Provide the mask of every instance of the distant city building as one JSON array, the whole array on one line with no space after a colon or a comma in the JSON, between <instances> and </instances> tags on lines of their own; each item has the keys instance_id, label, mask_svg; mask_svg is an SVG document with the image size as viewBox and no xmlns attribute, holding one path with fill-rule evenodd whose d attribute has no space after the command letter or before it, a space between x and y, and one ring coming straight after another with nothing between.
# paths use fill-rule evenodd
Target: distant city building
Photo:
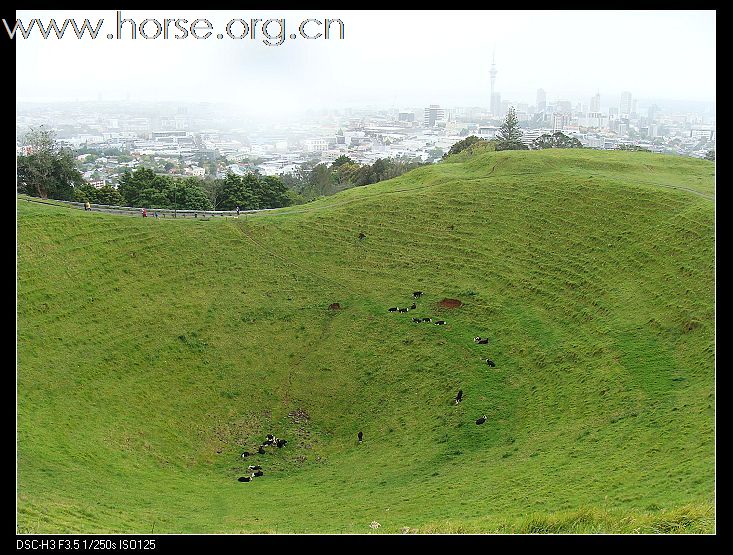
<instances>
[{"instance_id":1,"label":"distant city building","mask_svg":"<svg viewBox=\"0 0 733 555\"><path fill-rule=\"evenodd\" d=\"M88 183L97 189L99 189L105 186L106 182L103 178L98 180L90 180L86 182Z\"/></svg>"},{"instance_id":2,"label":"distant city building","mask_svg":"<svg viewBox=\"0 0 733 555\"><path fill-rule=\"evenodd\" d=\"M552 121L552 128L553 132L562 130L570 125L571 118L569 113L557 112L553 114Z\"/></svg>"},{"instance_id":3,"label":"distant city building","mask_svg":"<svg viewBox=\"0 0 733 555\"><path fill-rule=\"evenodd\" d=\"M539 113L545 111L547 106L546 101L546 95L545 90L541 88L537 90L536 99L536 108Z\"/></svg>"},{"instance_id":4,"label":"distant city building","mask_svg":"<svg viewBox=\"0 0 733 555\"><path fill-rule=\"evenodd\" d=\"M597 94L592 97L590 101L589 113L590 112L595 113L600 112L600 94L598 91Z\"/></svg>"},{"instance_id":5,"label":"distant city building","mask_svg":"<svg viewBox=\"0 0 733 555\"><path fill-rule=\"evenodd\" d=\"M487 125L483 126L479 126L476 135L482 138L492 139L495 138L500 128L500 127L496 126L491 126Z\"/></svg>"},{"instance_id":6,"label":"distant city building","mask_svg":"<svg viewBox=\"0 0 733 555\"><path fill-rule=\"evenodd\" d=\"M535 129L533 130L524 130L520 140L522 143L529 146L535 139L548 132L548 130L542 129Z\"/></svg>"},{"instance_id":7,"label":"distant city building","mask_svg":"<svg viewBox=\"0 0 733 555\"><path fill-rule=\"evenodd\" d=\"M594 128L603 128L607 127L608 119L606 115L599 111L595 112L589 112L586 117L582 119L580 123L585 127Z\"/></svg>"},{"instance_id":8,"label":"distant city building","mask_svg":"<svg viewBox=\"0 0 733 555\"><path fill-rule=\"evenodd\" d=\"M445 110L441 109L439 105L431 105L424 110L424 127L430 128L435 126L436 122L443 121L445 118Z\"/></svg>"},{"instance_id":9,"label":"distant city building","mask_svg":"<svg viewBox=\"0 0 733 555\"><path fill-rule=\"evenodd\" d=\"M414 112L400 112L398 117L398 121L405 122L414 122L415 118L415 116Z\"/></svg>"},{"instance_id":10,"label":"distant city building","mask_svg":"<svg viewBox=\"0 0 733 555\"><path fill-rule=\"evenodd\" d=\"M630 92L626 91L621 94L621 98L619 106L619 114L623 117L628 117L631 115L633 106L632 103L632 96Z\"/></svg>"},{"instance_id":11,"label":"distant city building","mask_svg":"<svg viewBox=\"0 0 733 555\"><path fill-rule=\"evenodd\" d=\"M570 101L559 100L555 102L555 108L556 112L559 112L565 114L570 114L572 111L572 105Z\"/></svg>"},{"instance_id":12,"label":"distant city building","mask_svg":"<svg viewBox=\"0 0 733 555\"><path fill-rule=\"evenodd\" d=\"M307 152L322 152L328 150L328 140L321 138L317 138L315 139L306 139L304 142L304 147Z\"/></svg>"},{"instance_id":13,"label":"distant city building","mask_svg":"<svg viewBox=\"0 0 733 555\"><path fill-rule=\"evenodd\" d=\"M690 132L690 138L697 139L704 139L710 141L715 140L715 131L713 127L707 126L692 126Z\"/></svg>"}]
</instances>

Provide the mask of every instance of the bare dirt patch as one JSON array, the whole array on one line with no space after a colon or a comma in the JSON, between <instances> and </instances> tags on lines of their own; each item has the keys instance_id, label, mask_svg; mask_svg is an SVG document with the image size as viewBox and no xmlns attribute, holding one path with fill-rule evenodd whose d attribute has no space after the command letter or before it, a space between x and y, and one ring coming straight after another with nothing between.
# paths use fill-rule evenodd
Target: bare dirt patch
<instances>
[{"instance_id":1,"label":"bare dirt patch","mask_svg":"<svg viewBox=\"0 0 733 555\"><path fill-rule=\"evenodd\" d=\"M438 305L441 308L446 308L450 309L459 308L464 305L460 300L456 299L451 299L445 298L439 302Z\"/></svg>"}]
</instances>

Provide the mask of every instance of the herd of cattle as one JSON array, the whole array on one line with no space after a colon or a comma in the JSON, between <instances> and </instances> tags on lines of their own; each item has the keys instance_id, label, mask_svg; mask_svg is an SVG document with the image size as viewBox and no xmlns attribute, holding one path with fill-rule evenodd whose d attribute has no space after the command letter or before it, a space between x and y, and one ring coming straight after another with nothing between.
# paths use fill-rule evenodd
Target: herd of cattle
<instances>
[{"instance_id":1,"label":"herd of cattle","mask_svg":"<svg viewBox=\"0 0 733 555\"><path fill-rule=\"evenodd\" d=\"M265 447L270 446L274 446L281 449L287 442L287 440L277 438L272 434L268 434L265 441L258 447L257 454L266 454ZM265 475L260 465L248 465L249 475L238 478L238 482L249 482L255 478ZM434 323L431 318L426 318L412 318L412 323L433 323L436 325L445 325L446 321L437 319ZM417 310L416 302L413 302L411 306L403 308L395 307L388 308L388 312L406 313L410 310ZM489 339L476 336L474 342L481 345L488 344ZM459 404L463 398L463 392L460 388L455 399L455 405ZM483 415L476 420L476 424L480 425L485 423L487 419L486 415ZM423 295L423 291L416 291L412 293L414 301ZM485 361L491 368L495 367L495 363L490 359L486 357ZM363 440L363 432L359 431L357 436L359 445ZM253 455L245 450L241 455L243 459Z\"/></svg>"},{"instance_id":2,"label":"herd of cattle","mask_svg":"<svg viewBox=\"0 0 733 555\"><path fill-rule=\"evenodd\" d=\"M414 310L418 307L414 301L409 308L390 307L387 312L398 312L402 313L407 312L410 310ZM432 321L431 317L423 318L418 318L412 317L412 323L431 323ZM474 342L481 345L489 344L489 339L476 336L474 338ZM456 405L462 401L463 395L462 389L459 389L455 399L455 403ZM486 422L487 418L485 414L476 420L476 424L480 425ZM423 295L423 291L415 291L413 294L413 299L418 299ZM492 368L496 366L493 360L486 357L485 362ZM443 325L447 323L443 320L438 320L433 323L436 325Z\"/></svg>"},{"instance_id":3,"label":"herd of cattle","mask_svg":"<svg viewBox=\"0 0 733 555\"><path fill-rule=\"evenodd\" d=\"M265 447L269 446L273 446L280 448L287 444L287 440L278 438L271 434L267 434L265 441L258 447L257 454L266 454ZM256 477L260 477L264 475L261 465L249 465L248 467L249 475L238 478L238 482L249 482ZM241 455L242 459L252 456L252 453L245 451Z\"/></svg>"}]
</instances>

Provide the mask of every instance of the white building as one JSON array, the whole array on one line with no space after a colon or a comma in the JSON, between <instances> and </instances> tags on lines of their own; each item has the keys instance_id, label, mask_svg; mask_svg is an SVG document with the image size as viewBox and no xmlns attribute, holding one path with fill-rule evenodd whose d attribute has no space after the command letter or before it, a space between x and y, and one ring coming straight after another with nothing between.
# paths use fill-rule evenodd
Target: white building
<instances>
[{"instance_id":1,"label":"white building","mask_svg":"<svg viewBox=\"0 0 733 555\"><path fill-rule=\"evenodd\" d=\"M322 152L328 150L328 140L321 138L315 139L308 139L304 140L304 147L307 152Z\"/></svg>"}]
</instances>

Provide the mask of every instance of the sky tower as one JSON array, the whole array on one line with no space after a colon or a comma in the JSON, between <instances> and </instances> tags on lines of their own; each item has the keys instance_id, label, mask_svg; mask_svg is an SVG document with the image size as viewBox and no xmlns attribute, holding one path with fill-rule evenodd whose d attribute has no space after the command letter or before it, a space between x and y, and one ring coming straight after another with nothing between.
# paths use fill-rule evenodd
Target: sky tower
<instances>
[{"instance_id":1,"label":"sky tower","mask_svg":"<svg viewBox=\"0 0 733 555\"><path fill-rule=\"evenodd\" d=\"M491 89L490 106L490 110L491 114L495 116L499 115L500 107L500 94L495 92L495 84L496 76L498 72L496 68L495 61L495 49L492 55L492 63L490 71Z\"/></svg>"}]
</instances>

